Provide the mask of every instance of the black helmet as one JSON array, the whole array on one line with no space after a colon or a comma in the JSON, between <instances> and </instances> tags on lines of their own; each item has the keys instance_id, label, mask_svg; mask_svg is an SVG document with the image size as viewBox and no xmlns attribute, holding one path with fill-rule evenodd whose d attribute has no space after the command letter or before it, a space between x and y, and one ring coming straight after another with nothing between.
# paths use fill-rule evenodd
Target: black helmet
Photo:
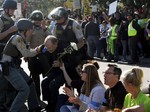
<instances>
[{"instance_id":1,"label":"black helmet","mask_svg":"<svg viewBox=\"0 0 150 112\"><path fill-rule=\"evenodd\" d=\"M44 17L42 12L40 10L36 10L32 12L30 16L30 19L33 20L39 20L39 21L43 20Z\"/></svg>"},{"instance_id":2,"label":"black helmet","mask_svg":"<svg viewBox=\"0 0 150 112\"><path fill-rule=\"evenodd\" d=\"M58 7L54 9L49 13L48 17L49 19L53 18L54 20L58 20L64 17L64 18L68 18L68 13L66 9L62 7Z\"/></svg>"},{"instance_id":3,"label":"black helmet","mask_svg":"<svg viewBox=\"0 0 150 112\"><path fill-rule=\"evenodd\" d=\"M33 29L33 24L30 20L25 18L22 18L18 20L17 25L18 30L24 31L25 30Z\"/></svg>"},{"instance_id":4,"label":"black helmet","mask_svg":"<svg viewBox=\"0 0 150 112\"><path fill-rule=\"evenodd\" d=\"M17 9L17 2L14 0L5 0L2 5L3 9Z\"/></svg>"}]
</instances>

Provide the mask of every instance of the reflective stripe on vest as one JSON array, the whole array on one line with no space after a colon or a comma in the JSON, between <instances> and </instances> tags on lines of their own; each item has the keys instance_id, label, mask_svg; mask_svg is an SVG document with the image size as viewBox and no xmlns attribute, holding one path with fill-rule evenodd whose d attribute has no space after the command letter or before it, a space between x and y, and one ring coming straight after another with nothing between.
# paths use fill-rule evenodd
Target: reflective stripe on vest
<instances>
[{"instance_id":1,"label":"reflective stripe on vest","mask_svg":"<svg viewBox=\"0 0 150 112\"><path fill-rule=\"evenodd\" d=\"M117 37L117 34L115 30L116 30L117 25L115 24L112 28L111 37L109 38L114 39L118 38Z\"/></svg>"},{"instance_id":2,"label":"reflective stripe on vest","mask_svg":"<svg viewBox=\"0 0 150 112\"><path fill-rule=\"evenodd\" d=\"M132 20L128 26L128 36L136 36L137 34L136 28L135 30L132 25L133 21Z\"/></svg>"}]
</instances>

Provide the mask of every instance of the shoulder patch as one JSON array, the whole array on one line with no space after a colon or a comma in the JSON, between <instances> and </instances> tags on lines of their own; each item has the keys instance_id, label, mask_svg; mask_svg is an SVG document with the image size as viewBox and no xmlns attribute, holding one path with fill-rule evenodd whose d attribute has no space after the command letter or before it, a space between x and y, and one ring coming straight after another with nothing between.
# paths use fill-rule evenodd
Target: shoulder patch
<instances>
[{"instance_id":1,"label":"shoulder patch","mask_svg":"<svg viewBox=\"0 0 150 112\"><path fill-rule=\"evenodd\" d=\"M23 42L22 38L17 38L18 43L22 43Z\"/></svg>"},{"instance_id":2,"label":"shoulder patch","mask_svg":"<svg viewBox=\"0 0 150 112\"><path fill-rule=\"evenodd\" d=\"M77 25L76 28L77 29L79 30L81 28L80 25Z\"/></svg>"}]
</instances>

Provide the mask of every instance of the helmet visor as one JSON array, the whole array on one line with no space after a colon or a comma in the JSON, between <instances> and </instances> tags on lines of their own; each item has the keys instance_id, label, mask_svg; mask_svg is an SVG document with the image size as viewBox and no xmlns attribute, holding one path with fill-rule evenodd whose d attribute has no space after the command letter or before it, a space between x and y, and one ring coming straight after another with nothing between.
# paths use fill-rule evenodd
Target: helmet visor
<instances>
[{"instance_id":1,"label":"helmet visor","mask_svg":"<svg viewBox=\"0 0 150 112\"><path fill-rule=\"evenodd\" d=\"M55 20L59 20L63 17L60 17L56 15L52 15L51 17Z\"/></svg>"}]
</instances>

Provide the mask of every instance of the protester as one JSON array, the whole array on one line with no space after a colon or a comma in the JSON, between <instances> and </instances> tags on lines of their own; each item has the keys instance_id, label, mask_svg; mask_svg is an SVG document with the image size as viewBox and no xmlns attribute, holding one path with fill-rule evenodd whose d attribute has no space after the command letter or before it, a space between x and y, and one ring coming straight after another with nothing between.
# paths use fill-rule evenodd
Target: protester
<instances>
[{"instance_id":1,"label":"protester","mask_svg":"<svg viewBox=\"0 0 150 112\"><path fill-rule=\"evenodd\" d=\"M118 65L108 64L108 68L107 69L104 73L104 84L108 85L110 87L106 90L105 95L105 97L103 101L102 106L100 110L103 112L107 111L108 110L114 111L115 107L116 108L121 110L122 109L125 96L127 93L121 81L120 80L119 82L122 71L119 67L116 66Z\"/></svg>"},{"instance_id":2,"label":"protester","mask_svg":"<svg viewBox=\"0 0 150 112\"><path fill-rule=\"evenodd\" d=\"M124 78L123 76L123 81L125 89L129 92L126 96L124 101L124 105L123 108L128 108L134 106L143 104L143 103L149 99L147 95L143 94L140 88L141 87L143 75L144 75L142 69L138 68L134 68L130 70L125 74Z\"/></svg>"},{"instance_id":3,"label":"protester","mask_svg":"<svg viewBox=\"0 0 150 112\"><path fill-rule=\"evenodd\" d=\"M148 100L143 103L145 104L138 105L124 109L123 108L122 112L149 112L150 110L149 106L150 102L150 100Z\"/></svg>"},{"instance_id":4,"label":"protester","mask_svg":"<svg viewBox=\"0 0 150 112\"><path fill-rule=\"evenodd\" d=\"M96 69L95 65L91 64L87 63L89 64L84 64L81 73L80 71L81 75L81 79L85 82L84 83L81 89L81 93L79 97L75 96L73 91L70 89L66 87L64 89L65 92L69 97L68 101L71 103L76 104L71 106L69 106L65 105L60 108L60 112L72 112L72 111L76 112L80 111L84 111L89 108L96 110L99 110L101 107L102 99L104 98L104 94L105 90L104 86L100 80L98 74L97 67Z\"/></svg>"}]
</instances>

